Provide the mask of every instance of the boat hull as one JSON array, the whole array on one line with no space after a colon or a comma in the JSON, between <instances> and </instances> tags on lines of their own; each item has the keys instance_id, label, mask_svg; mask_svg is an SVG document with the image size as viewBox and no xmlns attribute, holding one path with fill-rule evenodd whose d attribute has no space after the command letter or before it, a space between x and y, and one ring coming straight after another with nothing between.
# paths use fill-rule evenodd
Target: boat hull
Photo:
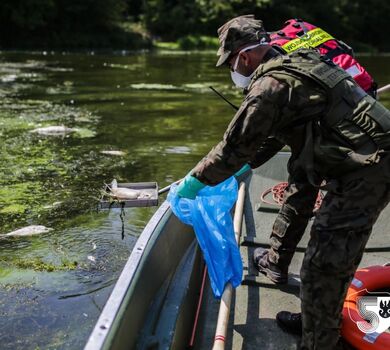
<instances>
[{"instance_id":1,"label":"boat hull","mask_svg":"<svg viewBox=\"0 0 390 350\"><path fill-rule=\"evenodd\" d=\"M84 350L108 349L112 350L133 349L182 349L187 346L194 317L199 289L203 264L192 228L181 223L173 214L167 202L164 202L149 222L137 242L118 280L86 345Z\"/></svg>"}]
</instances>

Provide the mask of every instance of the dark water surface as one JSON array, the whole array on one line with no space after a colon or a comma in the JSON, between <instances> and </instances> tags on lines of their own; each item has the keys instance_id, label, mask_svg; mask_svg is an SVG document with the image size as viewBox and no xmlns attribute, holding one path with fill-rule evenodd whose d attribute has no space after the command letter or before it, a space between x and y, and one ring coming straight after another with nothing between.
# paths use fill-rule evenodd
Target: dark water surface
<instances>
[{"instance_id":1,"label":"dark water surface","mask_svg":"<svg viewBox=\"0 0 390 350\"><path fill-rule=\"evenodd\" d=\"M122 223L117 210L96 212L95 208L101 186L115 178L121 182L155 181L162 187L185 175L195 164L221 137L233 114L233 110L210 91L207 87L211 84L239 105L240 91L232 89L228 71L214 68L216 55L209 53L174 53L110 55L32 53L4 53L0 54L0 176L0 234L30 225L44 225L54 229L47 233L26 238L0 239L0 349L78 349L82 348L142 228L154 212L155 208L126 209L124 240L121 236ZM390 83L390 57L361 57L362 62L381 85ZM64 126L75 129L71 134L58 136L43 136L30 131L44 126ZM108 150L123 151L123 156L108 155L101 153ZM382 101L390 108L390 94L385 94Z\"/></svg>"}]
</instances>

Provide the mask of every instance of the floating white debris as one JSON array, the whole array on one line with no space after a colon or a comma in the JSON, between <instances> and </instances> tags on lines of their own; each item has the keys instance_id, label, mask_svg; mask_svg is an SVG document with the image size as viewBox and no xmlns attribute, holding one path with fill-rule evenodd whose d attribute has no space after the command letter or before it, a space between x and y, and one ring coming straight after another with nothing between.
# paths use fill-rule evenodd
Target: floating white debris
<instances>
[{"instance_id":1,"label":"floating white debris","mask_svg":"<svg viewBox=\"0 0 390 350\"><path fill-rule=\"evenodd\" d=\"M172 146L174 147L169 147L164 150L168 153L177 154L190 154L192 149L186 146Z\"/></svg>"},{"instance_id":2,"label":"floating white debris","mask_svg":"<svg viewBox=\"0 0 390 350\"><path fill-rule=\"evenodd\" d=\"M1 236L14 237L19 237L35 235L48 232L52 230L52 228L48 228L42 225L32 225L13 231Z\"/></svg>"},{"instance_id":3,"label":"floating white debris","mask_svg":"<svg viewBox=\"0 0 390 350\"><path fill-rule=\"evenodd\" d=\"M96 262L96 258L93 256L91 255L87 257L87 259L93 262Z\"/></svg>"},{"instance_id":4,"label":"floating white debris","mask_svg":"<svg viewBox=\"0 0 390 350\"><path fill-rule=\"evenodd\" d=\"M120 156L124 156L125 154L125 152L117 150L104 150L99 153L101 153L107 155Z\"/></svg>"},{"instance_id":5,"label":"floating white debris","mask_svg":"<svg viewBox=\"0 0 390 350\"><path fill-rule=\"evenodd\" d=\"M154 84L140 83L138 84L132 84L129 86L133 89L142 90L181 90L178 87L170 84Z\"/></svg>"},{"instance_id":6,"label":"floating white debris","mask_svg":"<svg viewBox=\"0 0 390 350\"><path fill-rule=\"evenodd\" d=\"M32 130L31 132L40 134L41 135L49 135L53 136L64 135L77 131L77 129L69 128L65 126L61 125L63 126L51 126L39 128Z\"/></svg>"},{"instance_id":7,"label":"floating white debris","mask_svg":"<svg viewBox=\"0 0 390 350\"><path fill-rule=\"evenodd\" d=\"M1 82L7 83L8 82L12 82L14 81L19 77L15 74L8 74L10 75L6 75L0 78Z\"/></svg>"},{"instance_id":8,"label":"floating white debris","mask_svg":"<svg viewBox=\"0 0 390 350\"><path fill-rule=\"evenodd\" d=\"M210 92L210 90L209 86L214 84L210 82L211 83L205 82L207 83L200 83L186 84L182 85L183 89L188 91L204 93L206 92Z\"/></svg>"},{"instance_id":9,"label":"floating white debris","mask_svg":"<svg viewBox=\"0 0 390 350\"><path fill-rule=\"evenodd\" d=\"M62 203L61 201L57 201L59 202L55 202L51 204L46 205L42 208L46 209L50 209L59 207Z\"/></svg>"}]
</instances>

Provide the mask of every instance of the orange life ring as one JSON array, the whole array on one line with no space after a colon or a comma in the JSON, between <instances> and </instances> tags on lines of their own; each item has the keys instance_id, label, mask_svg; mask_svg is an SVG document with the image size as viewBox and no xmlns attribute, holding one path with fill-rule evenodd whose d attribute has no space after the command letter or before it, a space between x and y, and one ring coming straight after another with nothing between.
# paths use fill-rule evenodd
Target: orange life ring
<instances>
[{"instance_id":1,"label":"orange life ring","mask_svg":"<svg viewBox=\"0 0 390 350\"><path fill-rule=\"evenodd\" d=\"M343 317L341 333L344 339L359 350L390 350L390 333L384 332L380 334L377 333L367 334L361 331L356 325L356 321L364 321L357 309L357 297L366 295L370 292L373 292L380 289L390 288L390 266L373 266L357 270L353 280L348 290L343 309Z\"/></svg>"}]
</instances>

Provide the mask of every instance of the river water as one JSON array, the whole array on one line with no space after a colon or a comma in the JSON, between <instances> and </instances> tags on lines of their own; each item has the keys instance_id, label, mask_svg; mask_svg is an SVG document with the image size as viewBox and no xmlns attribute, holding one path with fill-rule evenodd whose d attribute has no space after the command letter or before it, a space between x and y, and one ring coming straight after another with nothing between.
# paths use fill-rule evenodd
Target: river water
<instances>
[{"instance_id":1,"label":"river water","mask_svg":"<svg viewBox=\"0 0 390 350\"><path fill-rule=\"evenodd\" d=\"M35 53L1 52L0 57L0 218L0 235L28 225L44 225L54 230L41 235L21 238L0 238L0 349L79 349L83 347L120 272L144 226L156 209L155 207L125 209L123 238L122 223L118 210L96 211L102 185L115 178L120 182L156 181L162 187L184 176L221 137L234 112L208 88L211 84L238 105L241 98L240 90L232 88L228 71L214 68L216 56L210 53L161 52L157 53L79 54L40 52ZM381 86L390 82L390 57L384 56L377 57L368 56L360 58ZM74 130L70 133L54 136L41 135L31 131L48 126L65 126ZM390 93L381 98L386 106L390 108ZM121 151L123 155L110 155L104 151Z\"/></svg>"}]
</instances>

